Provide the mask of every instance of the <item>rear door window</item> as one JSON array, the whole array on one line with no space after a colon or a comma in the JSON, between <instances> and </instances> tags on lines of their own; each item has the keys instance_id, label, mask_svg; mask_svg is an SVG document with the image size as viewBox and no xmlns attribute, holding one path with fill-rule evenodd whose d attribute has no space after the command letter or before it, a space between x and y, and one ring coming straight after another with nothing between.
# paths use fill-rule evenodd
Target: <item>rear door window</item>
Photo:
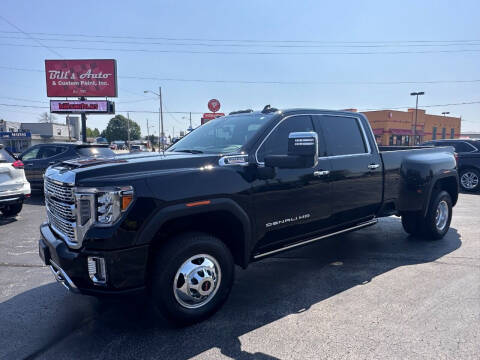
<instances>
[{"instance_id":1,"label":"rear door window","mask_svg":"<svg viewBox=\"0 0 480 360\"><path fill-rule=\"evenodd\" d=\"M450 145L454 146L455 150L457 153L464 152L470 152L475 151L475 149L467 143L463 142L454 142Z\"/></svg>"},{"instance_id":2,"label":"rear door window","mask_svg":"<svg viewBox=\"0 0 480 360\"><path fill-rule=\"evenodd\" d=\"M66 151L66 147L61 146L57 146L51 145L53 146L47 146L41 147L38 153L37 159L47 159L53 157L62 153Z\"/></svg>"},{"instance_id":3,"label":"rear door window","mask_svg":"<svg viewBox=\"0 0 480 360\"><path fill-rule=\"evenodd\" d=\"M351 155L367 153L367 148L363 134L358 119L352 117L319 115L314 117L315 126L321 130L326 144L327 155L332 156Z\"/></svg>"}]
</instances>

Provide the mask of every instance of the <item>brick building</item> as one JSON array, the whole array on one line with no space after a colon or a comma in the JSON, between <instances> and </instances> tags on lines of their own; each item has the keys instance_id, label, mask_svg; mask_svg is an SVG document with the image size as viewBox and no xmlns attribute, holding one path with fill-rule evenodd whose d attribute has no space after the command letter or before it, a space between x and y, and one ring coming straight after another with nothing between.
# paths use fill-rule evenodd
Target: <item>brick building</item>
<instances>
[{"instance_id":1,"label":"brick building","mask_svg":"<svg viewBox=\"0 0 480 360\"><path fill-rule=\"evenodd\" d=\"M413 140L415 117L415 109L408 109L408 111L386 110L362 112L368 119L379 145L402 145L406 146L414 144ZM456 117L426 114L426 110L418 109L418 113L416 135L416 145L428 140L460 138L461 119Z\"/></svg>"}]
</instances>

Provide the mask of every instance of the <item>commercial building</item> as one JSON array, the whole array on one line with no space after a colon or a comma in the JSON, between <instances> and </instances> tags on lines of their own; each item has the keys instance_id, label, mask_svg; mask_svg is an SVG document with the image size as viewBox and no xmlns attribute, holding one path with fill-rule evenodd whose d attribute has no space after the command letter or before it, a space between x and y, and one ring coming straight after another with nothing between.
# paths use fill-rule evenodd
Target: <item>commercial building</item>
<instances>
[{"instance_id":1,"label":"commercial building","mask_svg":"<svg viewBox=\"0 0 480 360\"><path fill-rule=\"evenodd\" d=\"M362 112L368 119L379 145L388 145L407 146L421 143L428 140L443 139L452 139L460 137L461 122L461 118L456 117L435 115L427 114L425 110L418 109L415 132L415 109L408 109L408 111L386 110ZM415 134L416 140L412 141ZM354 108L349 110L355 111Z\"/></svg>"},{"instance_id":2,"label":"commercial building","mask_svg":"<svg viewBox=\"0 0 480 360\"><path fill-rule=\"evenodd\" d=\"M15 153L19 153L34 145L44 143L61 142L76 141L81 139L80 117L70 116L67 121L68 124L52 123L41 123L37 122L27 123L13 122L0 120L0 143L5 145L8 149Z\"/></svg>"}]
</instances>

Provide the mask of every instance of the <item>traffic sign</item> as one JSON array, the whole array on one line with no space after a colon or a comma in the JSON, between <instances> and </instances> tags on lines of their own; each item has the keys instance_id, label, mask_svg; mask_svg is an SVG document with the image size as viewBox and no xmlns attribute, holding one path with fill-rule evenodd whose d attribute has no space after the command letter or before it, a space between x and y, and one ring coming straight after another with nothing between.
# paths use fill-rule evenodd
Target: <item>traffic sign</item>
<instances>
[{"instance_id":1,"label":"traffic sign","mask_svg":"<svg viewBox=\"0 0 480 360\"><path fill-rule=\"evenodd\" d=\"M210 99L208 103L208 107L211 112L216 113L220 108L220 104L219 100L215 99Z\"/></svg>"}]
</instances>

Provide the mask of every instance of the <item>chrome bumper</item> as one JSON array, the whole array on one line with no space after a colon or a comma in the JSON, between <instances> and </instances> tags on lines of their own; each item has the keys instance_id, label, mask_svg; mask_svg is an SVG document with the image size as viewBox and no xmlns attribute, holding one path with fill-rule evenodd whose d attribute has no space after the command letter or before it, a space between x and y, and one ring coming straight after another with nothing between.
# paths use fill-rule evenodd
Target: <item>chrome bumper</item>
<instances>
[{"instance_id":1,"label":"chrome bumper","mask_svg":"<svg viewBox=\"0 0 480 360\"><path fill-rule=\"evenodd\" d=\"M61 284L68 290L75 293L79 293L78 289L70 278L63 269L54 262L55 261L49 260L50 264L49 266L57 282Z\"/></svg>"}]
</instances>

